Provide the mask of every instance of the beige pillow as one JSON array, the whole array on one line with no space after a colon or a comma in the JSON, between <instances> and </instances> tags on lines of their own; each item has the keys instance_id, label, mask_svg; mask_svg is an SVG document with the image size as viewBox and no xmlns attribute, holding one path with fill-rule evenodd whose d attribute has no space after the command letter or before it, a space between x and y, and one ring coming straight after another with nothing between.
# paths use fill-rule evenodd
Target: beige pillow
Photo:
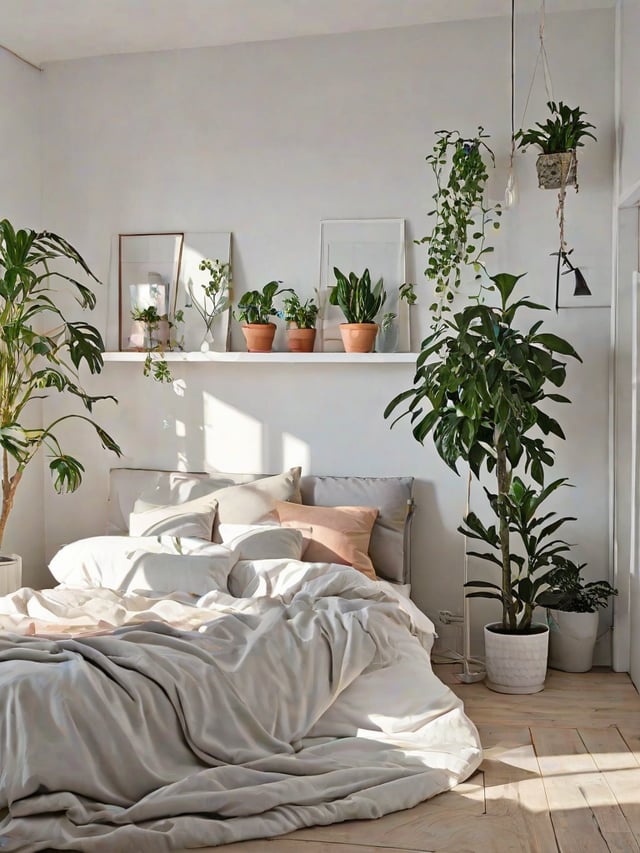
<instances>
[{"instance_id":1,"label":"beige pillow","mask_svg":"<svg viewBox=\"0 0 640 853\"><path fill-rule=\"evenodd\" d=\"M283 502L277 502L276 508L281 524L287 527L294 527L303 530L303 536L308 537L308 545L303 551L303 559L308 562L326 562L352 566L371 579L376 581L376 574L368 552L372 529L378 514L378 508L345 506L339 507L309 506ZM310 537L305 528L312 528Z\"/></svg>"},{"instance_id":2,"label":"beige pillow","mask_svg":"<svg viewBox=\"0 0 640 853\"><path fill-rule=\"evenodd\" d=\"M299 504L301 500L300 489L300 478L301 470L298 466L278 475L262 478L249 483L218 489L213 493L218 504L218 514L217 519L219 524L257 524L271 521L277 523L276 503L292 501Z\"/></svg>"},{"instance_id":3,"label":"beige pillow","mask_svg":"<svg viewBox=\"0 0 640 853\"><path fill-rule=\"evenodd\" d=\"M217 500L209 495L205 497L174 505L162 506L151 504L141 499L136 500L133 511L129 517L129 536L139 536L169 535L183 537L193 537L210 540L212 539L217 507Z\"/></svg>"}]
</instances>

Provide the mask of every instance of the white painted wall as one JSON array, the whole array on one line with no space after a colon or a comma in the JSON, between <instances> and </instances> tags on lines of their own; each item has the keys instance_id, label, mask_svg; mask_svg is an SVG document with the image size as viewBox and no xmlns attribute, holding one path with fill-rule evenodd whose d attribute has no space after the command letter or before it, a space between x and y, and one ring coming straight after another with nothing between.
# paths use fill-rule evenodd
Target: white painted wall
<instances>
[{"instance_id":1,"label":"white painted wall","mask_svg":"<svg viewBox=\"0 0 640 853\"><path fill-rule=\"evenodd\" d=\"M487 20L201 50L115 57L50 65L43 80L47 141L43 159L45 212L58 229L78 245L101 277L108 280L110 236L129 230L232 230L237 294L276 278L310 293L318 278L321 218L406 217L410 240L426 234L433 187L424 160L432 147L434 131L445 126L472 133L479 123L491 131L498 162L492 193L502 194L509 146L509 22L505 19ZM117 411L103 406L99 416L123 444L126 465L276 471L300 461L311 474L416 475L418 508L414 529L414 598L432 617L439 608L462 610L462 542L456 531L464 505L464 483L449 472L429 444L421 449L403 424L390 431L381 414L386 403L412 380L409 365L186 365L173 372L186 386L181 396L141 378L141 365L109 364L93 386L121 398ZM547 43L558 96L584 107L598 128L599 143L586 147L580 161L580 194L567 200L567 236L596 290L609 292L613 105L613 13L605 10L547 17ZM609 308L570 309L548 317L550 328L568 336L584 356L585 366L570 369L569 395L575 403L560 413L571 441L558 449L557 476L569 476L576 487L562 495L563 509L580 517L570 536L593 578L608 576L607 419ZM553 300L556 245L555 194L536 189L534 154L518 157L521 204L505 216L493 270L527 271L526 292L549 305ZM46 550L50 556L62 542L102 531L108 467L114 461L75 427L69 444L87 466L87 486L71 497L46 497ZM518 21L518 115L522 110L538 47L536 18ZM421 329L426 329L428 296L423 249L409 245L409 274L419 282ZM114 341L114 294L106 292L99 305L100 321ZM543 118L545 95L540 77L527 112L527 123ZM496 613L473 602L475 628Z\"/></svg>"},{"instance_id":2,"label":"white painted wall","mask_svg":"<svg viewBox=\"0 0 640 853\"><path fill-rule=\"evenodd\" d=\"M638 50L638 37L640 33L640 0L620 0L621 77L620 178L620 195L624 198L640 181L640 88L637 83L640 78L640 54Z\"/></svg>"},{"instance_id":3,"label":"white painted wall","mask_svg":"<svg viewBox=\"0 0 640 853\"><path fill-rule=\"evenodd\" d=\"M8 218L15 227L40 228L40 152L41 130L40 116L41 74L0 49L0 137L3 141L0 159L0 186L2 194L1 218ZM29 466L18 489L15 506L6 530L2 548L3 552L17 552L23 557L23 582L29 586L41 580L44 560L44 545L42 533L44 524L44 501L42 491L43 460L38 456ZM31 414L34 424L40 424L41 412L39 401L31 404Z\"/></svg>"}]
</instances>

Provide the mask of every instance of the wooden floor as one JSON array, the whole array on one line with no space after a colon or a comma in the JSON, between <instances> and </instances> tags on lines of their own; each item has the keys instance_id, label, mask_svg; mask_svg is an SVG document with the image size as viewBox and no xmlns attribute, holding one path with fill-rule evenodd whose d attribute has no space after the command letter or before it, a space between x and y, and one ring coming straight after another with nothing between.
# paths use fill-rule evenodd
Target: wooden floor
<instances>
[{"instance_id":1,"label":"wooden floor","mask_svg":"<svg viewBox=\"0 0 640 853\"><path fill-rule=\"evenodd\" d=\"M455 666L436 666L436 673L464 699L467 712L479 728L486 756L480 768L466 783L410 810L395 813L374 821L358 821L302 830L275 839L246 842L209 849L231 853L364 853L382 850L386 853L551 853L640 853L640 698L627 675L600 670L584 674L568 674L550 670L544 691L533 696L505 696L490 692L483 684L462 685L455 680Z\"/></svg>"}]
</instances>

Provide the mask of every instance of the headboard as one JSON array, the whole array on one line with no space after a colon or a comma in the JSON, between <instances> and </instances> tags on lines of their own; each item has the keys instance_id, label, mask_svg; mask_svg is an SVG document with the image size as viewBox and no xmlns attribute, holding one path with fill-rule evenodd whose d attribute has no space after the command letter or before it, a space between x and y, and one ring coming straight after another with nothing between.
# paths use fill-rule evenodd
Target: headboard
<instances>
[{"instance_id":1,"label":"headboard","mask_svg":"<svg viewBox=\"0 0 640 853\"><path fill-rule=\"evenodd\" d=\"M302 504L321 506L365 506L376 507L379 513L372 532L369 552L377 574L387 580L397 583L410 583L410 526L414 505L412 496L414 477L367 477L306 475L299 480ZM128 530L128 519L136 500L142 493L151 490L175 494L174 481L179 477L180 491L177 503L228 486L250 483L271 475L263 474L241 474L222 472L209 473L199 472L191 473L132 468L115 468L110 471L107 532L111 534L126 534Z\"/></svg>"}]
</instances>

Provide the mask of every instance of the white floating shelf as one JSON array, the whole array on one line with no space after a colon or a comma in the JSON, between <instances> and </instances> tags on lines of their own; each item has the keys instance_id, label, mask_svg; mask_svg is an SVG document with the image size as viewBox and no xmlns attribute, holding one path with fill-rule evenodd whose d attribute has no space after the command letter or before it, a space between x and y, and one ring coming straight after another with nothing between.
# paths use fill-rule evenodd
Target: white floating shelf
<instances>
[{"instance_id":1,"label":"white floating shelf","mask_svg":"<svg viewBox=\"0 0 640 853\"><path fill-rule=\"evenodd\" d=\"M415 363L418 354L414 352L396 353L355 353L333 352L295 353L274 351L270 353L224 352L168 352L164 354L166 362L219 363L302 363L307 364L330 363L354 364L359 363ZM121 352L104 352L103 357L105 362L144 362L148 353L133 351L123 351Z\"/></svg>"}]
</instances>

